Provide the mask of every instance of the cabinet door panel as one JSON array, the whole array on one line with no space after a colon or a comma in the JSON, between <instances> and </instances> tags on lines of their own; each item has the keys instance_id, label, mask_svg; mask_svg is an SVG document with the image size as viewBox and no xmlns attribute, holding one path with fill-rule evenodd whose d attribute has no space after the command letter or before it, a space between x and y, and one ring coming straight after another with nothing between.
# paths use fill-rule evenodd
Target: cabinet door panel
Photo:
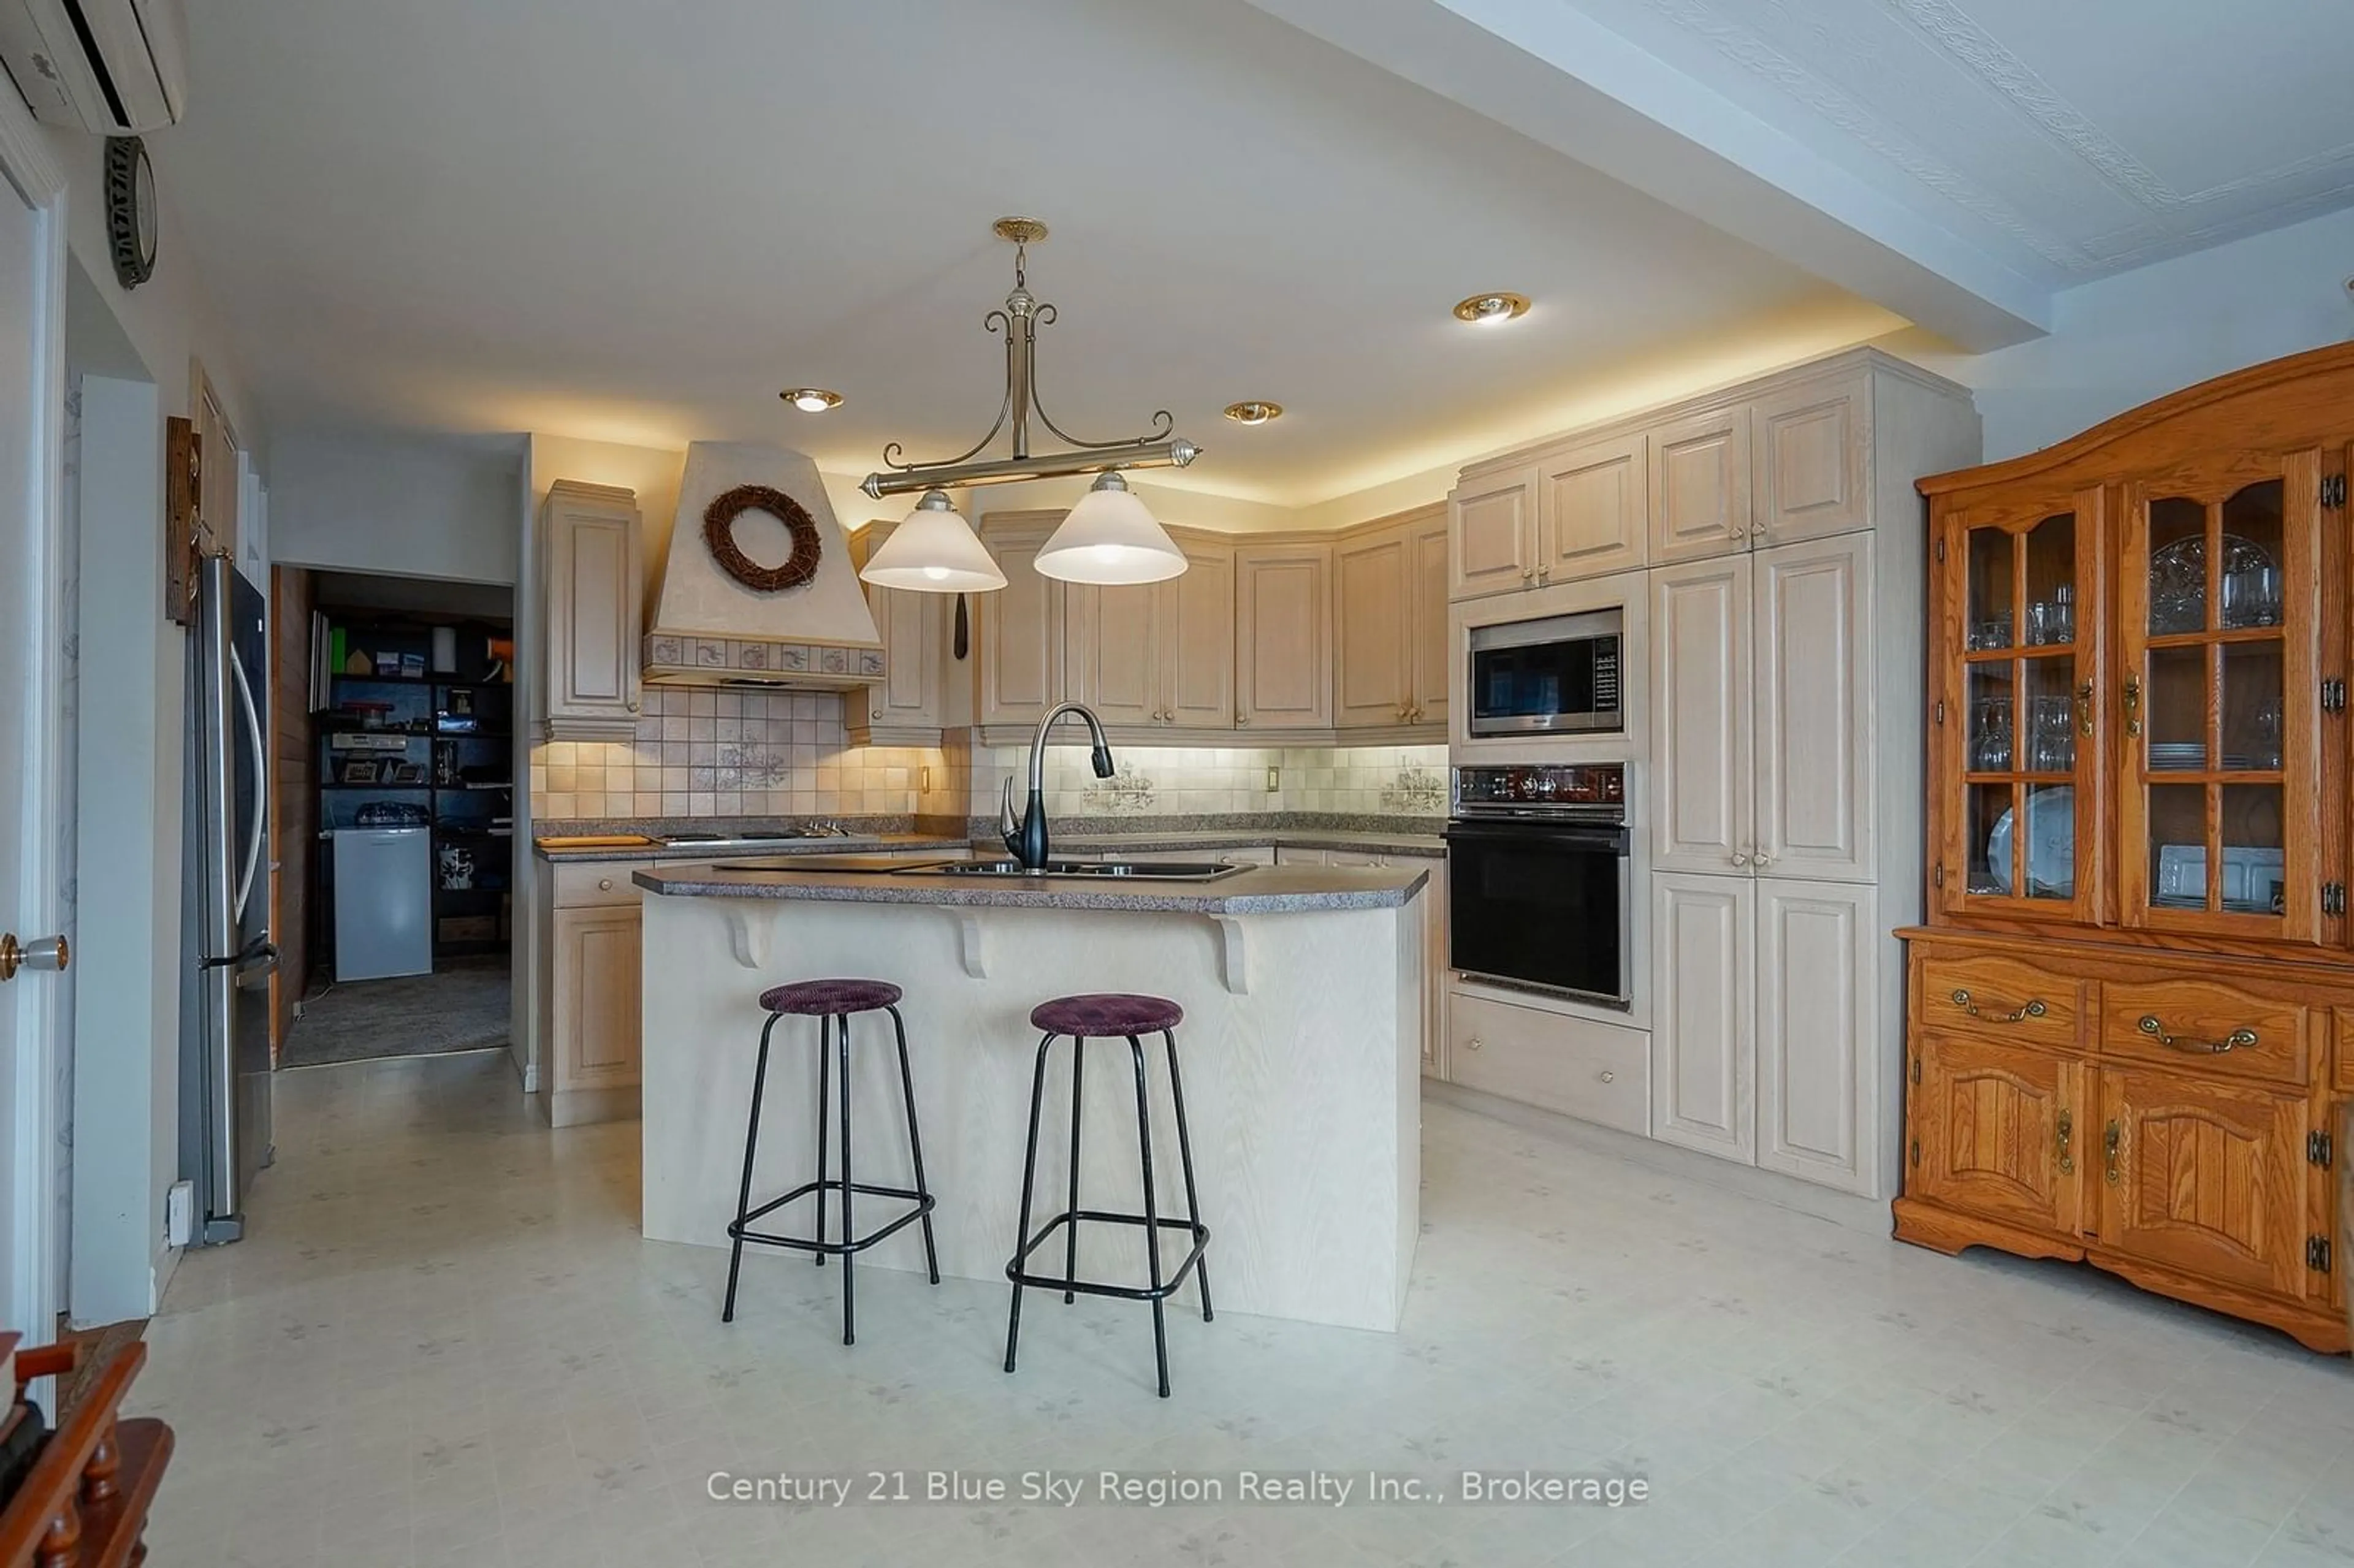
<instances>
[{"instance_id":1,"label":"cabinet door panel","mask_svg":"<svg viewBox=\"0 0 2354 1568\"><path fill-rule=\"evenodd\" d=\"M1915 1040L1918 1081L1908 1096L1909 1135L1918 1154L1906 1165L1907 1195L2050 1233L2073 1234L2079 1227L2084 1180L2099 1155L2097 1125L2084 1099L2084 1070L2073 1060L2037 1049L1930 1033Z\"/></svg>"},{"instance_id":2,"label":"cabinet door panel","mask_svg":"<svg viewBox=\"0 0 2354 1568\"><path fill-rule=\"evenodd\" d=\"M2105 1249L2243 1288L2297 1298L2306 1294L2306 1099L2254 1087L2205 1083L2173 1074L2104 1067L2099 1072L2103 1118L2100 1144L2087 1153L2101 1161L2098 1239Z\"/></svg>"},{"instance_id":3,"label":"cabinet door panel","mask_svg":"<svg viewBox=\"0 0 2354 1568\"><path fill-rule=\"evenodd\" d=\"M1522 588L1532 582L1536 567L1535 469L1523 467L1460 484L1449 498L1450 535L1453 540L1452 598L1459 599Z\"/></svg>"},{"instance_id":4,"label":"cabinet door panel","mask_svg":"<svg viewBox=\"0 0 2354 1568\"><path fill-rule=\"evenodd\" d=\"M1760 1166L1868 1195L1880 1179L1877 960L1882 938L1873 887L1761 879L1756 885L1756 1026L1757 1161Z\"/></svg>"},{"instance_id":5,"label":"cabinet door panel","mask_svg":"<svg viewBox=\"0 0 2354 1568\"><path fill-rule=\"evenodd\" d=\"M1447 723L1451 696L1458 676L1449 635L1448 535L1443 514L1409 530L1409 695L1414 708L1410 722L1443 730Z\"/></svg>"},{"instance_id":6,"label":"cabinet door panel","mask_svg":"<svg viewBox=\"0 0 2354 1568\"><path fill-rule=\"evenodd\" d=\"M1875 880L1873 744L1869 650L1872 638L1873 542L1870 535L1850 535L1760 552L1755 557L1756 865L1784 875L1862 882Z\"/></svg>"},{"instance_id":7,"label":"cabinet door panel","mask_svg":"<svg viewBox=\"0 0 2354 1568\"><path fill-rule=\"evenodd\" d=\"M1159 630L1163 673L1162 700L1174 727L1231 730L1235 722L1235 585L1232 548L1188 542L1183 546L1189 565L1185 574L1159 585Z\"/></svg>"},{"instance_id":8,"label":"cabinet door panel","mask_svg":"<svg viewBox=\"0 0 2354 1568\"><path fill-rule=\"evenodd\" d=\"M1008 579L1005 589L972 596L972 614L977 618L981 655L977 667L976 721L981 725L1036 723L1064 694L1065 585L1035 571L1035 558L1052 530L1028 530L984 538Z\"/></svg>"},{"instance_id":9,"label":"cabinet door panel","mask_svg":"<svg viewBox=\"0 0 2354 1568\"><path fill-rule=\"evenodd\" d=\"M1749 549L1752 517L1749 411L1745 405L1702 413L1650 432L1649 558L1653 566Z\"/></svg>"},{"instance_id":10,"label":"cabinet door panel","mask_svg":"<svg viewBox=\"0 0 2354 1568\"><path fill-rule=\"evenodd\" d=\"M866 599L885 647L884 680L845 699L845 721L854 716L854 703L864 702L867 724L937 728L942 723L944 596L883 588L864 584ZM896 524L878 521L853 539L853 560L861 567L895 530Z\"/></svg>"},{"instance_id":11,"label":"cabinet door panel","mask_svg":"<svg viewBox=\"0 0 2354 1568\"><path fill-rule=\"evenodd\" d=\"M1653 765L1650 771L1655 869L1744 874L1754 848L1751 561L1745 556L1652 572Z\"/></svg>"},{"instance_id":12,"label":"cabinet door panel","mask_svg":"<svg viewBox=\"0 0 2354 1568\"><path fill-rule=\"evenodd\" d=\"M1447 1023L1451 978L1447 961L1449 950L1447 933L1448 901L1444 858L1400 862L1404 865L1426 867L1429 879L1419 901L1424 910L1426 948L1423 1033L1420 1067L1424 1075L1445 1080L1450 1075Z\"/></svg>"},{"instance_id":13,"label":"cabinet door panel","mask_svg":"<svg viewBox=\"0 0 2354 1568\"><path fill-rule=\"evenodd\" d=\"M639 706L640 567L637 513L621 492L576 495L560 486L551 491L547 507L549 666L546 690L549 719L628 720Z\"/></svg>"},{"instance_id":14,"label":"cabinet door panel","mask_svg":"<svg viewBox=\"0 0 2354 1568\"><path fill-rule=\"evenodd\" d=\"M1074 699L1087 704L1107 725L1150 726L1159 720L1161 675L1157 632L1161 597L1158 585L1066 585L1066 689Z\"/></svg>"},{"instance_id":15,"label":"cabinet door panel","mask_svg":"<svg viewBox=\"0 0 2354 1568\"><path fill-rule=\"evenodd\" d=\"M1560 581L1643 567L1648 557L1648 442L1638 436L1582 446L1540 463L1538 478L1538 569L1541 581Z\"/></svg>"},{"instance_id":16,"label":"cabinet door panel","mask_svg":"<svg viewBox=\"0 0 2354 1568\"><path fill-rule=\"evenodd\" d=\"M1768 395L1752 407L1752 431L1755 443L1755 539L1763 546L1858 530L1871 525L1869 466L1872 440L1869 377L1861 376L1797 387Z\"/></svg>"},{"instance_id":17,"label":"cabinet door panel","mask_svg":"<svg viewBox=\"0 0 2354 1568\"><path fill-rule=\"evenodd\" d=\"M1653 882L1652 916L1653 1010L1653 1135L1660 1139L1747 1162L1755 1161L1755 883L1745 877L1656 874Z\"/></svg>"},{"instance_id":18,"label":"cabinet door panel","mask_svg":"<svg viewBox=\"0 0 2354 1568\"><path fill-rule=\"evenodd\" d=\"M1237 549L1236 624L1237 726L1255 728L1327 727L1331 722L1331 685L1328 659L1329 549L1321 545Z\"/></svg>"},{"instance_id":19,"label":"cabinet door panel","mask_svg":"<svg viewBox=\"0 0 2354 1568\"><path fill-rule=\"evenodd\" d=\"M641 912L634 906L557 911L556 917L556 1000L554 1022L561 1060L557 1091L624 1086L638 1082L641 1025Z\"/></svg>"},{"instance_id":20,"label":"cabinet door panel","mask_svg":"<svg viewBox=\"0 0 2354 1568\"><path fill-rule=\"evenodd\" d=\"M1334 725L1341 727L1396 726L1407 722L1412 705L1409 689L1410 660L1409 539L1402 530L1387 530L1341 544L1334 552Z\"/></svg>"}]
</instances>

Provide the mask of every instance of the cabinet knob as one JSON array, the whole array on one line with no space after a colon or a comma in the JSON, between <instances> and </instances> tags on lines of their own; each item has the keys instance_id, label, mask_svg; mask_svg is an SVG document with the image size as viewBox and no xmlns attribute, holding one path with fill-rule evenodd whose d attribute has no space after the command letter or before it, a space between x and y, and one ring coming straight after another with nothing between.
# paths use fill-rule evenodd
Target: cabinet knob
<instances>
[{"instance_id":1,"label":"cabinet knob","mask_svg":"<svg viewBox=\"0 0 2354 1568\"><path fill-rule=\"evenodd\" d=\"M610 891L613 886L613 880L610 877L601 878L598 884L599 891Z\"/></svg>"},{"instance_id":2,"label":"cabinet knob","mask_svg":"<svg viewBox=\"0 0 2354 1568\"><path fill-rule=\"evenodd\" d=\"M1727 531L1727 536L1731 539L1737 541L1744 539L1746 535L1744 528L1738 524L1732 524Z\"/></svg>"},{"instance_id":3,"label":"cabinet knob","mask_svg":"<svg viewBox=\"0 0 2354 1568\"><path fill-rule=\"evenodd\" d=\"M1749 863L1749 857L1745 853L1737 851L1732 854L1732 863L1737 866L1746 866Z\"/></svg>"},{"instance_id":4,"label":"cabinet knob","mask_svg":"<svg viewBox=\"0 0 2354 1568\"><path fill-rule=\"evenodd\" d=\"M1774 858L1771 854L1761 851L1755 856L1754 864L1760 869L1766 867L1771 863Z\"/></svg>"},{"instance_id":5,"label":"cabinet knob","mask_svg":"<svg viewBox=\"0 0 2354 1568\"><path fill-rule=\"evenodd\" d=\"M1550 570L1549 567L1540 567L1537 571L1537 580L1541 583L1549 581Z\"/></svg>"},{"instance_id":6,"label":"cabinet knob","mask_svg":"<svg viewBox=\"0 0 2354 1568\"><path fill-rule=\"evenodd\" d=\"M1249 722L1248 715L1241 713L1237 713L1235 722L1237 727L1246 727Z\"/></svg>"},{"instance_id":7,"label":"cabinet knob","mask_svg":"<svg viewBox=\"0 0 2354 1568\"><path fill-rule=\"evenodd\" d=\"M1763 524L1753 524L1748 531L1750 538L1761 538L1766 535L1766 530Z\"/></svg>"},{"instance_id":8,"label":"cabinet knob","mask_svg":"<svg viewBox=\"0 0 2354 1568\"><path fill-rule=\"evenodd\" d=\"M1597 1077L1600 1082L1606 1085L1615 1082L1615 1071L1606 1069L1597 1073Z\"/></svg>"},{"instance_id":9,"label":"cabinet knob","mask_svg":"<svg viewBox=\"0 0 2354 1568\"><path fill-rule=\"evenodd\" d=\"M1468 1043L1468 1048L1475 1052L1483 1048L1483 1042L1479 1037L1474 1036Z\"/></svg>"},{"instance_id":10,"label":"cabinet knob","mask_svg":"<svg viewBox=\"0 0 2354 1568\"><path fill-rule=\"evenodd\" d=\"M875 720L881 720L884 716L884 710L879 707L871 710L871 717Z\"/></svg>"}]
</instances>

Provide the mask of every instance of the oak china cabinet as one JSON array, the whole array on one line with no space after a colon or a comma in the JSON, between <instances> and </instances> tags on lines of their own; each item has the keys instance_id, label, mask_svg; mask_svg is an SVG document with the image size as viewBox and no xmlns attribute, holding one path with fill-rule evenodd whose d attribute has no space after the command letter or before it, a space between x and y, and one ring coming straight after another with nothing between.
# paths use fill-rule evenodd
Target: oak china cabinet
<instances>
[{"instance_id":1,"label":"oak china cabinet","mask_svg":"<svg viewBox=\"0 0 2354 1568\"><path fill-rule=\"evenodd\" d=\"M2317 1350L2348 1348L2334 1135L2354 1085L2354 955L2346 912L2349 811L2346 689L2349 604L2349 451L2354 441L2354 344L2265 364L2174 394L2030 457L1920 482L1931 503L1929 924L1909 931L1907 1160L1897 1235L1951 1253L1972 1245L2092 1262L2153 1290L2280 1327Z\"/></svg>"}]
</instances>

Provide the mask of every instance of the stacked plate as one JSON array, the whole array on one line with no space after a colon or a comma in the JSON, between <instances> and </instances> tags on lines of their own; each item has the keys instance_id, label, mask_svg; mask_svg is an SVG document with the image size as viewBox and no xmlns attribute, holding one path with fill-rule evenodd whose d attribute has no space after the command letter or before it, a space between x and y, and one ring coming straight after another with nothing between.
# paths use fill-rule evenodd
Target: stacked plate
<instances>
[{"instance_id":1,"label":"stacked plate","mask_svg":"<svg viewBox=\"0 0 2354 1568\"><path fill-rule=\"evenodd\" d=\"M2206 754L2204 745L2199 742L2153 743L2149 747L2149 766L2152 770L2200 770L2205 766Z\"/></svg>"}]
</instances>

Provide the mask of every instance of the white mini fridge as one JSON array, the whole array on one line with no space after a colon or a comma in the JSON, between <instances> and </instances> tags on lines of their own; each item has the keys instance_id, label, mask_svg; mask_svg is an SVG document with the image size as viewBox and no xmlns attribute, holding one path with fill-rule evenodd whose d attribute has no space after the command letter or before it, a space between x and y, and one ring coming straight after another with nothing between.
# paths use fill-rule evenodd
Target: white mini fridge
<instances>
[{"instance_id":1,"label":"white mini fridge","mask_svg":"<svg viewBox=\"0 0 2354 1568\"><path fill-rule=\"evenodd\" d=\"M430 828L422 827L334 829L332 835L334 859L335 977L338 982L429 973L432 968L431 934L432 880Z\"/></svg>"}]
</instances>

